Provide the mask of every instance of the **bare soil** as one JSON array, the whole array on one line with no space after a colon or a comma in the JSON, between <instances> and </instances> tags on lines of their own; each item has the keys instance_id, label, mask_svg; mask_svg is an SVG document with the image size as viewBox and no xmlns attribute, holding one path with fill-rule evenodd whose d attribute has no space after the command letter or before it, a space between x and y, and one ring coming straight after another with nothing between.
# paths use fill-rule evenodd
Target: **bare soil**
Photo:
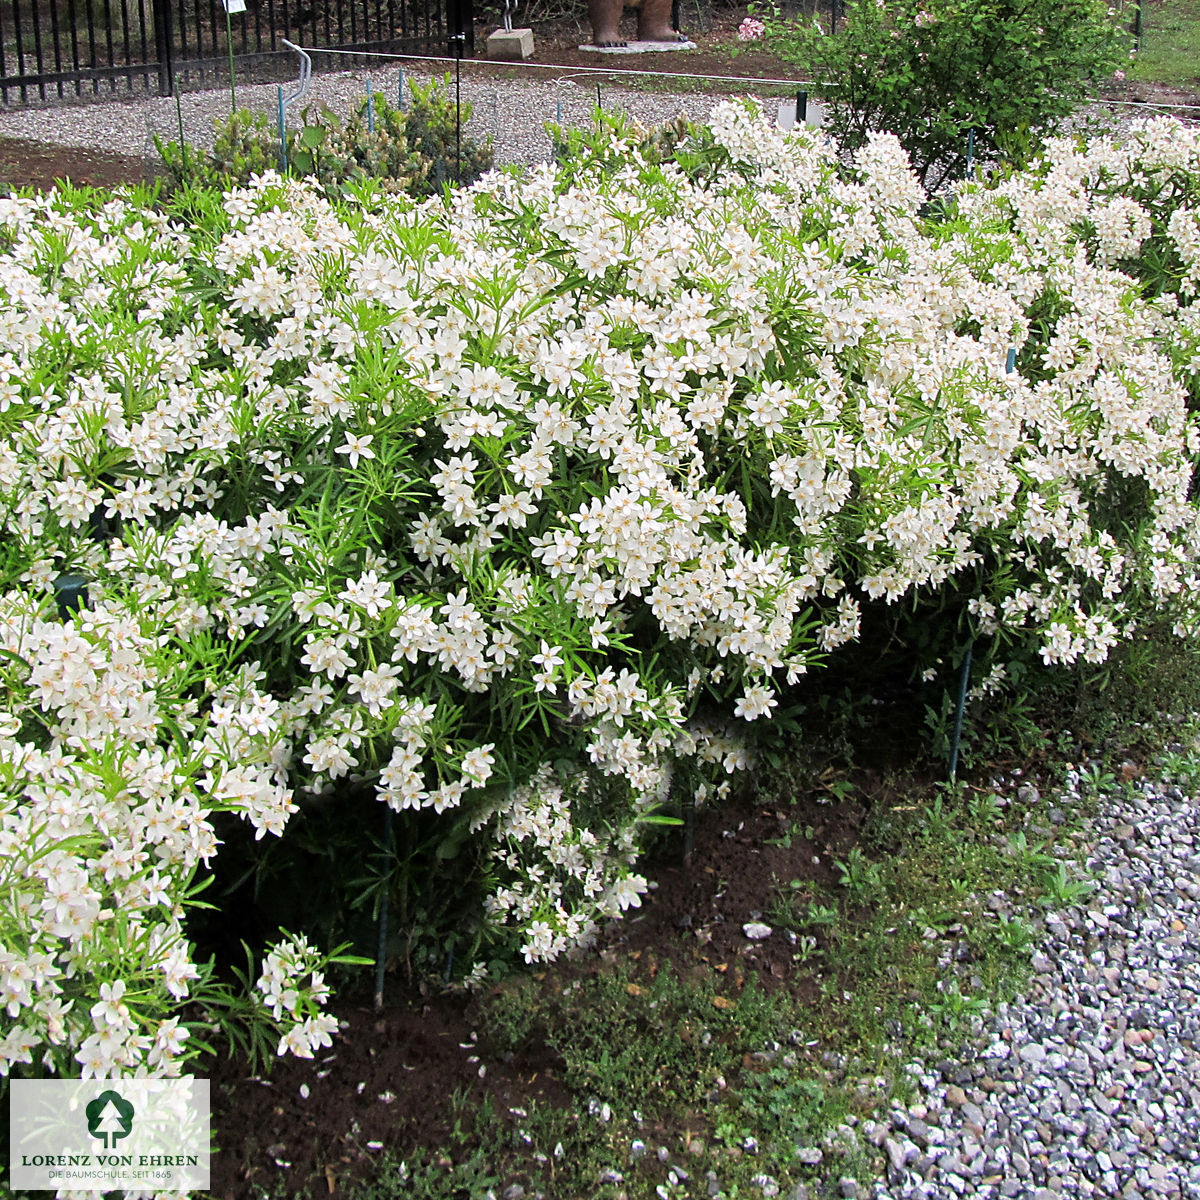
<instances>
[{"instance_id":1,"label":"bare soil","mask_svg":"<svg viewBox=\"0 0 1200 1200\"><path fill-rule=\"evenodd\" d=\"M631 55L602 55L578 49L581 43L590 41L590 28L569 17L544 23L535 29L535 54L528 67L518 63L488 63L486 56L486 38L495 26L478 26L476 39L477 55L467 70L510 78L545 78L547 64L571 68L606 68L615 73L631 70L662 75L664 82L649 81L649 85L671 90L670 76L692 74L751 78L788 79L796 73L771 54L752 45L743 46L736 41L736 28L745 15L745 8L720 9L706 15L700 25L695 12L685 13L684 28L699 48L692 51ZM0 137L0 191L29 187L46 189L65 179L75 184L108 187L145 181L153 175L154 164L141 157ZM635 32L633 14L626 14L624 30L631 39ZM719 81L709 86L734 93L745 89L734 83L723 89ZM429 62L429 71L446 71L446 62ZM416 61L414 69L421 71L424 65Z\"/></svg>"},{"instance_id":2,"label":"bare soil","mask_svg":"<svg viewBox=\"0 0 1200 1200\"><path fill-rule=\"evenodd\" d=\"M328 1052L313 1061L279 1060L268 1078L250 1075L243 1064L226 1060L197 1072L211 1075L216 1143L211 1192L222 1200L248 1200L265 1190L294 1196L344 1194L349 1180L370 1177L383 1147L401 1156L443 1147L454 1122L452 1094L480 1099L487 1091L500 1114L536 1102L570 1109L573 1103L553 1052L535 1040L515 1053L489 1054L479 1000L452 990L394 997L400 986L389 979L389 1003L377 1014L367 1001L341 1003L334 1010L347 1025ZM670 969L687 978L702 974L715 981L719 995L738 996L752 977L763 990L785 988L811 999L819 985L815 972L795 966L791 944L779 935L754 943L743 934L743 924L761 919L782 886L799 894L823 892L836 880L832 861L857 842L864 809L854 802L833 802L820 788L794 797L769 797L747 792L731 807L705 812L697 818L688 861L682 862L683 837L677 833L665 843L647 871L654 883L641 911L605 930L598 947L576 962L562 963L537 978L555 993L568 981L624 967L636 981ZM877 802L891 799L869 774L860 783L878 789Z\"/></svg>"},{"instance_id":3,"label":"bare soil","mask_svg":"<svg viewBox=\"0 0 1200 1200\"><path fill-rule=\"evenodd\" d=\"M12 138L0 137L0 192L30 187L44 190L66 179L76 185L108 187L141 182L146 178L147 168L144 158Z\"/></svg>"}]
</instances>

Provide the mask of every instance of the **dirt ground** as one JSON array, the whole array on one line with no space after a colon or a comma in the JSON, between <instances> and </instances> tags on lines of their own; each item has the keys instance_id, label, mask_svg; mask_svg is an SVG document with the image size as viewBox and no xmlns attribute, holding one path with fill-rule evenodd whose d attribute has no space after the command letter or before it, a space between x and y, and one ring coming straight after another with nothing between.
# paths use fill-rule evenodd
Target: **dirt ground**
<instances>
[{"instance_id":1,"label":"dirt ground","mask_svg":"<svg viewBox=\"0 0 1200 1200\"><path fill-rule=\"evenodd\" d=\"M65 179L79 185L111 187L144 180L147 166L142 158L11 138L0 138L0 190L28 188L46 189Z\"/></svg>"},{"instance_id":2,"label":"dirt ground","mask_svg":"<svg viewBox=\"0 0 1200 1200\"><path fill-rule=\"evenodd\" d=\"M389 1002L378 1015L368 1002L338 1004L334 1011L348 1026L316 1061L280 1060L266 1079L229 1060L209 1067L217 1151L213 1158L211 1193L220 1200L251 1200L262 1189L292 1195L337 1195L350 1179L369 1177L383 1146L402 1155L439 1148L453 1124L451 1097L456 1092L481 1098L486 1088L499 1112L539 1102L566 1106L570 1100L553 1053L541 1045L502 1056L488 1055L476 1001L460 991L398 997L401 985L389 980ZM791 883L823 890L835 881L833 861L855 843L863 810L853 803L832 804L820 790L784 799L746 794L735 805L700 815L686 866L682 860L683 836L672 837L646 871L653 884L641 911L607 929L598 948L578 963L558 965L551 971L565 980L625 966L638 976L671 968L685 977L702 971L720 980L719 992L738 996L752 974L763 989L787 988L809 996L818 985L815 973L795 967L791 946L783 937L749 943L742 925L761 918L780 888ZM798 827L813 838L787 834Z\"/></svg>"},{"instance_id":3,"label":"dirt ground","mask_svg":"<svg viewBox=\"0 0 1200 1200\"><path fill-rule=\"evenodd\" d=\"M476 74L486 71L510 78L545 76L544 65L654 71L666 76L681 73L760 78L787 78L795 72L763 49L740 46L735 37L737 26L745 15L745 8L715 9L698 21L695 10L682 23L698 47L693 51L622 56L597 54L579 50L579 44L590 40L590 31L572 19L560 19L535 29L535 67L524 68L519 64L503 63L486 66L486 36L495 26L477 27L475 64L469 69ZM142 158L0 137L0 188L49 187L66 178L78 185L110 186L143 181L153 173L153 164ZM627 13L623 30L631 39L634 35L634 17ZM446 62L429 62L429 71L445 71ZM417 61L412 67L419 72L423 65ZM736 57L729 48L738 46Z\"/></svg>"}]
</instances>

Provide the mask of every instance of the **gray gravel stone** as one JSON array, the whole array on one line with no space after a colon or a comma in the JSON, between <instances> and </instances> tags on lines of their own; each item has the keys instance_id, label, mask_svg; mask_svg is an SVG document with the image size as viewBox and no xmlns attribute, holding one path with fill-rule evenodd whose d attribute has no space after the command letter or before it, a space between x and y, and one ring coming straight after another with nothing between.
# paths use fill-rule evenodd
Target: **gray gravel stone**
<instances>
[{"instance_id":1,"label":"gray gravel stone","mask_svg":"<svg viewBox=\"0 0 1200 1200\"><path fill-rule=\"evenodd\" d=\"M978 1023L975 1039L947 1060L951 1046L905 1068L922 1093L908 1111L893 1110L884 1144L886 1177L873 1183L872 1200L1032 1200L1200 1198L1200 853L1200 805L1174 783L1145 780L1102 797L1081 838L1087 848L1084 873L1098 884L1081 902L1030 920L1041 930L1031 956L1033 976L1026 992ZM1078 808L1079 775L1069 772L1064 790L1052 803L1061 814ZM1025 801L1050 803L1025 783ZM987 906L993 911L1017 911L1016 900Z\"/></svg>"}]
</instances>

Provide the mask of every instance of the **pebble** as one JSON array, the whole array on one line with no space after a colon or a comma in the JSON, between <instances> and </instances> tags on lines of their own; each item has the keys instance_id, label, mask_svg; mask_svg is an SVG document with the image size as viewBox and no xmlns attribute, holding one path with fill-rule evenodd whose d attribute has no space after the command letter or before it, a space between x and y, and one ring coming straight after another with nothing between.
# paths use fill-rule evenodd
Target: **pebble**
<instances>
[{"instance_id":1,"label":"pebble","mask_svg":"<svg viewBox=\"0 0 1200 1200\"><path fill-rule=\"evenodd\" d=\"M1081 903L1029 918L1040 933L1030 955L1033 974L1024 993L978 1022L969 1045L943 1048L904 1067L918 1093L908 1110L893 1109L882 1142L882 1174L866 1193L874 1200L1143 1200L1200 1198L1200 806L1176 784L1148 775L1100 797L1081 839L1089 849L1082 874L1098 885ZM1053 801L1056 811L1078 811L1080 776L1068 771L1065 789ZM1039 799L1035 788L1025 783L1027 804Z\"/></svg>"}]
</instances>

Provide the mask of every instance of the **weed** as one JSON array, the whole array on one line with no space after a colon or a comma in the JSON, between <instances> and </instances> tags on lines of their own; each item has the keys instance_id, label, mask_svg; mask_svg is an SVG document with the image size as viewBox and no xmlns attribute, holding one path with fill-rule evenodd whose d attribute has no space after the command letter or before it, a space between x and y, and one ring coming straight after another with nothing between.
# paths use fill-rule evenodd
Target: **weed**
<instances>
[{"instance_id":1,"label":"weed","mask_svg":"<svg viewBox=\"0 0 1200 1200\"><path fill-rule=\"evenodd\" d=\"M1044 850L1044 843L1029 844L1025 830L1019 830L1009 836L1008 843L1012 857L1022 868L1031 871L1053 868L1058 860Z\"/></svg>"},{"instance_id":2,"label":"weed","mask_svg":"<svg viewBox=\"0 0 1200 1200\"><path fill-rule=\"evenodd\" d=\"M1068 874L1066 864L1059 860L1054 870L1046 872L1042 878L1046 902L1053 906L1071 906L1076 904L1094 890L1095 885L1093 881L1071 879Z\"/></svg>"},{"instance_id":3,"label":"weed","mask_svg":"<svg viewBox=\"0 0 1200 1200\"><path fill-rule=\"evenodd\" d=\"M738 1097L734 1117L720 1131L726 1143L741 1147L749 1136L763 1147L774 1149L785 1162L794 1158L797 1145L810 1144L847 1111L845 1098L820 1080L806 1077L784 1066L772 1066L768 1070L750 1075L744 1081Z\"/></svg>"},{"instance_id":4,"label":"weed","mask_svg":"<svg viewBox=\"0 0 1200 1200\"><path fill-rule=\"evenodd\" d=\"M1200 758L1195 749L1182 747L1162 754L1159 763L1159 768L1165 778L1168 778L1188 788L1194 787L1200 779Z\"/></svg>"},{"instance_id":5,"label":"weed","mask_svg":"<svg viewBox=\"0 0 1200 1200\"><path fill-rule=\"evenodd\" d=\"M537 1006L538 999L535 981L527 979L516 979L497 992L488 1007L487 1035L489 1047L496 1053L502 1055L514 1053L528 1042L539 1021Z\"/></svg>"},{"instance_id":6,"label":"weed","mask_svg":"<svg viewBox=\"0 0 1200 1200\"><path fill-rule=\"evenodd\" d=\"M802 964L807 962L819 953L817 939L810 935L800 935L794 944L793 961Z\"/></svg>"},{"instance_id":7,"label":"weed","mask_svg":"<svg viewBox=\"0 0 1200 1200\"><path fill-rule=\"evenodd\" d=\"M853 846L844 860L835 860L842 886L846 888L850 898L864 903L880 890L883 880L883 874L879 864L869 862L860 847Z\"/></svg>"},{"instance_id":8,"label":"weed","mask_svg":"<svg viewBox=\"0 0 1200 1200\"><path fill-rule=\"evenodd\" d=\"M822 904L814 901L809 903L803 911L801 923L807 927L828 927L834 925L838 918L838 911L834 906Z\"/></svg>"},{"instance_id":9,"label":"weed","mask_svg":"<svg viewBox=\"0 0 1200 1200\"><path fill-rule=\"evenodd\" d=\"M952 1025L959 1023L968 1017L981 1016L988 1012L990 1006L983 997L975 995L965 995L956 979L948 982L939 981L937 996L928 1002L928 1008L930 1012Z\"/></svg>"},{"instance_id":10,"label":"weed","mask_svg":"<svg viewBox=\"0 0 1200 1200\"><path fill-rule=\"evenodd\" d=\"M999 946L1012 955L1025 955L1034 942L1034 933L1026 922L1018 918L999 916L994 924L990 926L990 932Z\"/></svg>"},{"instance_id":11,"label":"weed","mask_svg":"<svg viewBox=\"0 0 1200 1200\"><path fill-rule=\"evenodd\" d=\"M1117 785L1116 777L1114 773L1097 763L1089 763L1078 768L1079 786L1084 793L1096 796L1112 791Z\"/></svg>"}]
</instances>

